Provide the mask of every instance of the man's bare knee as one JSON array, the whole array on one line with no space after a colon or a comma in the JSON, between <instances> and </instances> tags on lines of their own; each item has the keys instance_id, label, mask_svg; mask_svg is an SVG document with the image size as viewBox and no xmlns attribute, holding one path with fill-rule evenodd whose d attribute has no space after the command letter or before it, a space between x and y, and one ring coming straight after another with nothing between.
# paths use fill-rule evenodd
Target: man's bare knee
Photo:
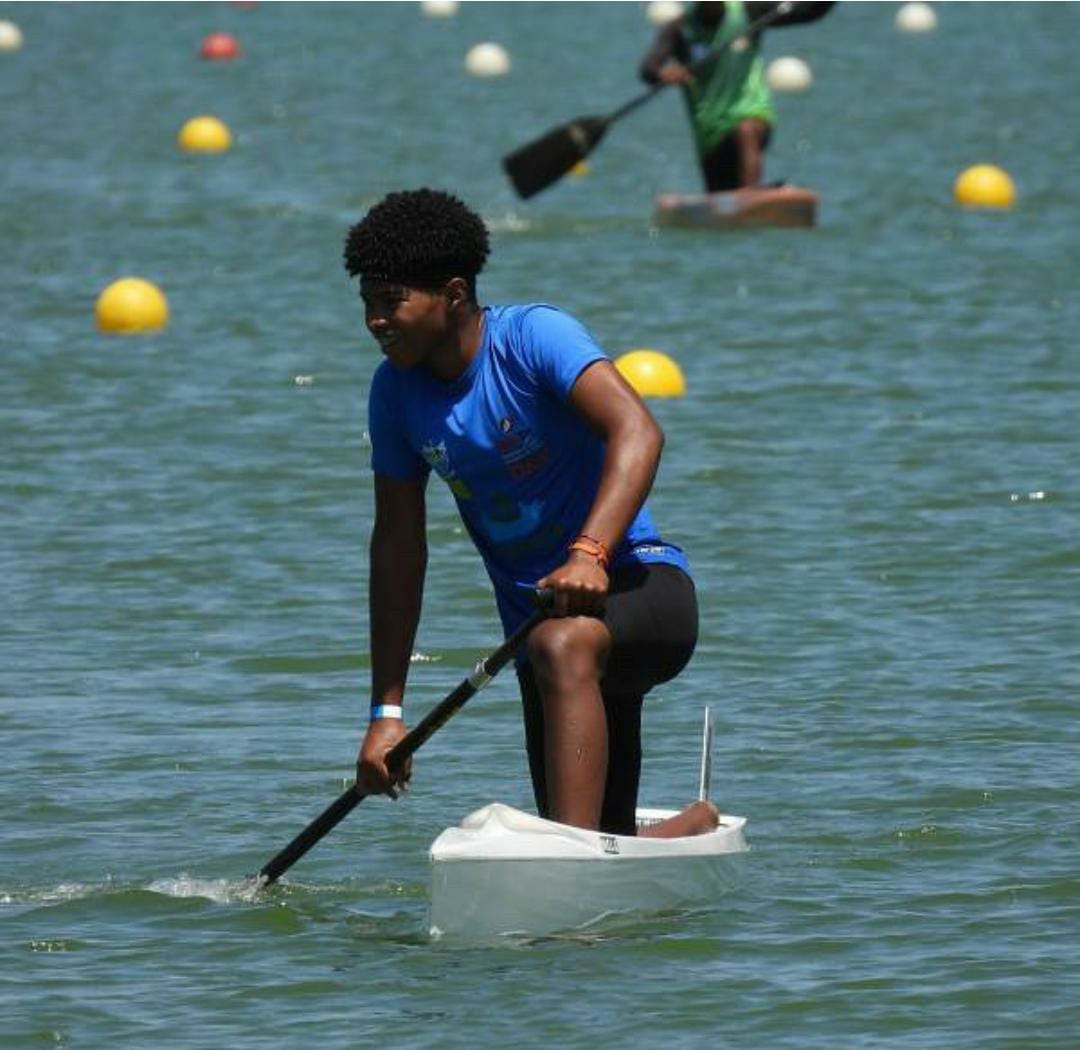
<instances>
[{"instance_id":1,"label":"man's bare knee","mask_svg":"<svg viewBox=\"0 0 1080 1050\"><path fill-rule=\"evenodd\" d=\"M578 681L584 678L596 678L602 673L611 639L602 621L587 617L564 617L545 621L530 633L527 645L528 657L540 684L551 684L557 682Z\"/></svg>"}]
</instances>

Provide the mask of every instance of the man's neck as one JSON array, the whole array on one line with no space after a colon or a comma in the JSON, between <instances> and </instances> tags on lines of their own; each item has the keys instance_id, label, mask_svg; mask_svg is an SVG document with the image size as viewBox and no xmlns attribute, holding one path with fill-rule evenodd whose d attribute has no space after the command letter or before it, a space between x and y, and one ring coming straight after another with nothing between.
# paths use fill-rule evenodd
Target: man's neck
<instances>
[{"instance_id":1,"label":"man's neck","mask_svg":"<svg viewBox=\"0 0 1080 1050\"><path fill-rule=\"evenodd\" d=\"M427 366L436 377L445 382L451 382L459 378L467 369L479 351L483 341L483 310L474 304L470 308L462 311L462 319L445 349L432 356Z\"/></svg>"}]
</instances>

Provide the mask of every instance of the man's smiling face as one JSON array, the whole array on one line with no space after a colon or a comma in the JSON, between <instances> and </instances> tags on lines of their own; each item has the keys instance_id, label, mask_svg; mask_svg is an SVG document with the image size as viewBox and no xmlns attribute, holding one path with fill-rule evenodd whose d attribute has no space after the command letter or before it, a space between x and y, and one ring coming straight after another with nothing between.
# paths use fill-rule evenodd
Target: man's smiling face
<instances>
[{"instance_id":1,"label":"man's smiling face","mask_svg":"<svg viewBox=\"0 0 1080 1050\"><path fill-rule=\"evenodd\" d=\"M365 307L365 324L386 356L396 368L409 369L429 362L432 356L445 347L453 332L444 288L431 289L411 287L396 283L364 279L361 283L360 293Z\"/></svg>"}]
</instances>

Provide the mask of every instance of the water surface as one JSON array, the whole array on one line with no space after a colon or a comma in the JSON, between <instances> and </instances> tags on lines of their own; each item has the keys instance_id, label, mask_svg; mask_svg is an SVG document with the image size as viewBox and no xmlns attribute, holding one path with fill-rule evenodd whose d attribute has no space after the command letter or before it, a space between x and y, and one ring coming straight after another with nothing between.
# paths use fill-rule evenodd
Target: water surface
<instances>
[{"instance_id":1,"label":"water surface","mask_svg":"<svg viewBox=\"0 0 1080 1050\"><path fill-rule=\"evenodd\" d=\"M418 5L18 5L0 11L23 27L25 48L1 56L3 383L0 412L1 625L0 1046L354 1047L388 1039L406 1046L668 1044L679 1046L1072 1047L1076 1042L1078 577L1077 360L1080 192L1074 179L1077 4L941 4L935 35L906 37L893 28L894 5L842 4L817 25L772 33L767 55L800 54L816 74L810 94L784 97L767 173L820 191L820 228L713 236L651 229L652 194L697 186L679 99L665 94L612 130L587 174L522 204L500 174L499 156L556 123L614 107L638 91L633 69L652 32L640 4L466 4L455 20L424 19ZM425 747L407 801L368 800L273 891L253 895L244 881L344 788L366 708L366 545L372 517L364 398L377 358L340 262L343 231L388 190L427 183L462 193L492 225L495 253L480 290L486 302L550 300L577 314L612 354L647 345L676 357L688 378L686 398L653 404L669 438L652 510L692 559L702 601L702 644L681 680L654 693L647 708L644 801L671 806L693 797L702 706L717 719L714 787L724 808L749 817L748 881L714 913L647 917L582 937L472 949L426 940L427 847L438 831L489 800L530 805L513 679L500 679ZM446 493L432 489L430 572L409 710L427 711L499 637L490 592ZM93 331L93 301L104 284L131 272L160 283L172 304L172 325L156 336L117 340ZM1009 169L1020 195L1009 213L965 213L950 201L954 176L983 161ZM181 156L173 143L181 123L205 111L227 120L237 143L224 157ZM501 81L465 77L464 51L485 38L503 43L515 64ZM221 28L238 34L244 58L212 65L195 57L202 35Z\"/></svg>"}]
</instances>

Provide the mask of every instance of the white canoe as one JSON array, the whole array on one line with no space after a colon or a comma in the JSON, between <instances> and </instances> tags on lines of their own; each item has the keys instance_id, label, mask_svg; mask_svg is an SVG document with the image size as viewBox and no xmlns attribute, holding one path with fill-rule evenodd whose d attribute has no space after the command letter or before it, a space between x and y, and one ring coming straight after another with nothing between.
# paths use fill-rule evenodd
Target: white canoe
<instances>
[{"instance_id":1,"label":"white canoe","mask_svg":"<svg viewBox=\"0 0 1080 1050\"><path fill-rule=\"evenodd\" d=\"M813 191L795 186L785 185L777 187L754 187L729 192L698 194L661 194L656 197L654 220L659 226L720 229L751 226L811 227L815 224L819 197Z\"/></svg>"},{"instance_id":2,"label":"white canoe","mask_svg":"<svg viewBox=\"0 0 1080 1050\"><path fill-rule=\"evenodd\" d=\"M466 816L459 826L445 829L431 845L432 883L429 924L430 935L475 938L512 934L532 936L583 928L613 914L713 905L738 882L742 856L747 850L743 832L746 818L724 815L717 830L703 835L668 839L614 836L555 823L494 802ZM638 824L647 824L675 815L675 810L638 809Z\"/></svg>"}]
</instances>

